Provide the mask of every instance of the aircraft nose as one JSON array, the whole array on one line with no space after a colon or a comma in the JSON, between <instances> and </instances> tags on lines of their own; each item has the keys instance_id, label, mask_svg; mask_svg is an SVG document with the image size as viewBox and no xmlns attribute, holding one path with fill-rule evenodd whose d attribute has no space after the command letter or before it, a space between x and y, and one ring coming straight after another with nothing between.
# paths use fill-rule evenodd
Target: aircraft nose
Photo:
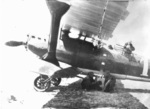
<instances>
[{"instance_id":1,"label":"aircraft nose","mask_svg":"<svg viewBox=\"0 0 150 109\"><path fill-rule=\"evenodd\" d=\"M44 55L47 51L48 43L46 39L39 37L33 36L29 36L31 37L27 40L26 45L25 47L29 50L34 54L40 57Z\"/></svg>"},{"instance_id":2,"label":"aircraft nose","mask_svg":"<svg viewBox=\"0 0 150 109\"><path fill-rule=\"evenodd\" d=\"M43 38L37 37L33 35L32 36L28 35L27 36L27 41L23 42L24 41L9 41L4 44L11 47L17 47L22 45L25 46L26 51L27 50L29 50L33 53L39 56L40 57L44 55L47 51L48 45L48 40L47 40Z\"/></svg>"}]
</instances>

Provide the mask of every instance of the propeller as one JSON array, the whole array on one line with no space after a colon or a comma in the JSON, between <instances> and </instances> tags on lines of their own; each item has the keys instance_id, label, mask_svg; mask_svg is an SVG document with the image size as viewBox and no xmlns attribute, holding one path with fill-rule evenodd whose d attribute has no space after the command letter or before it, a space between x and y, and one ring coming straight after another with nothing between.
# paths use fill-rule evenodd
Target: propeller
<instances>
[{"instance_id":1,"label":"propeller","mask_svg":"<svg viewBox=\"0 0 150 109\"><path fill-rule=\"evenodd\" d=\"M26 43L21 41L9 41L5 43L5 45L13 47L21 46L22 45L26 45Z\"/></svg>"},{"instance_id":2,"label":"propeller","mask_svg":"<svg viewBox=\"0 0 150 109\"><path fill-rule=\"evenodd\" d=\"M13 47L15 47L19 46L24 45L27 50L27 47L28 43L31 38L32 37L36 38L34 37L36 36L32 36L30 37L28 33L27 36L27 41L26 42L20 41L9 41L5 43L5 45Z\"/></svg>"}]
</instances>

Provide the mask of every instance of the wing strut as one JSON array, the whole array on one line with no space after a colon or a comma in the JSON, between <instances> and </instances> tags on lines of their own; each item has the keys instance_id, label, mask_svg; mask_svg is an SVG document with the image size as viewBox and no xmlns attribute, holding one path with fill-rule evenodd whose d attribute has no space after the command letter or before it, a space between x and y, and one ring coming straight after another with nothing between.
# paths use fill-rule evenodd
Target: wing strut
<instances>
[{"instance_id":1,"label":"wing strut","mask_svg":"<svg viewBox=\"0 0 150 109\"><path fill-rule=\"evenodd\" d=\"M48 46L48 52L43 56L43 60L50 62L58 66L59 66L58 60L56 58L56 49L58 36L60 21L62 16L67 12L70 7L68 4L61 2L60 2L56 0L46 0L47 2L48 7L51 14L51 23L50 32Z\"/></svg>"}]
</instances>

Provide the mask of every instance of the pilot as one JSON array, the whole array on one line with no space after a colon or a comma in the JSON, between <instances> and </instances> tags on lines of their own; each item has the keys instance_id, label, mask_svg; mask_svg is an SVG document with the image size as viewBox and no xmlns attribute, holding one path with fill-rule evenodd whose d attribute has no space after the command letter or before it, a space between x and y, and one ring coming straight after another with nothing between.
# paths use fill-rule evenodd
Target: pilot
<instances>
[{"instance_id":1,"label":"pilot","mask_svg":"<svg viewBox=\"0 0 150 109\"><path fill-rule=\"evenodd\" d=\"M89 90L91 89L91 85L93 81L94 82L93 76L93 72L89 72L86 78L84 78L81 84L82 88L82 89Z\"/></svg>"},{"instance_id":2,"label":"pilot","mask_svg":"<svg viewBox=\"0 0 150 109\"><path fill-rule=\"evenodd\" d=\"M81 84L83 90L84 89L88 91L91 90L102 90L100 87L101 83L102 85L101 81L98 81L93 78L94 76L93 72L89 72L86 78L84 78Z\"/></svg>"},{"instance_id":3,"label":"pilot","mask_svg":"<svg viewBox=\"0 0 150 109\"><path fill-rule=\"evenodd\" d=\"M104 76L105 80L104 81L104 86L102 90L102 91L107 92L113 92L114 90L114 86L115 88L116 80L114 76L113 78L112 74L111 76L109 71L105 71Z\"/></svg>"},{"instance_id":4,"label":"pilot","mask_svg":"<svg viewBox=\"0 0 150 109\"><path fill-rule=\"evenodd\" d=\"M92 39L94 47L98 48L96 49L102 48L103 44L99 38L98 36L94 36L93 34Z\"/></svg>"},{"instance_id":5,"label":"pilot","mask_svg":"<svg viewBox=\"0 0 150 109\"><path fill-rule=\"evenodd\" d=\"M130 42L125 43L124 47L125 53L130 54L132 54L132 51L136 50L135 49L132 43L132 41L128 41Z\"/></svg>"}]
</instances>

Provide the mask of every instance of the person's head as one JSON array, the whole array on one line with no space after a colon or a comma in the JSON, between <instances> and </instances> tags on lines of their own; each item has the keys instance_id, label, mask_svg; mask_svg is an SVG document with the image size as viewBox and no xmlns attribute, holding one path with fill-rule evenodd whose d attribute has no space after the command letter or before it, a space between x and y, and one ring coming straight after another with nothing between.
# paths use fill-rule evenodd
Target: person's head
<instances>
[{"instance_id":1,"label":"person's head","mask_svg":"<svg viewBox=\"0 0 150 109\"><path fill-rule=\"evenodd\" d=\"M94 73L93 72L89 72L88 75L89 77L93 77L94 75Z\"/></svg>"},{"instance_id":2,"label":"person's head","mask_svg":"<svg viewBox=\"0 0 150 109\"><path fill-rule=\"evenodd\" d=\"M103 75L104 75L105 78L109 78L110 76L110 71L106 70Z\"/></svg>"},{"instance_id":3,"label":"person's head","mask_svg":"<svg viewBox=\"0 0 150 109\"><path fill-rule=\"evenodd\" d=\"M129 44L132 44L132 41L129 41Z\"/></svg>"}]
</instances>

